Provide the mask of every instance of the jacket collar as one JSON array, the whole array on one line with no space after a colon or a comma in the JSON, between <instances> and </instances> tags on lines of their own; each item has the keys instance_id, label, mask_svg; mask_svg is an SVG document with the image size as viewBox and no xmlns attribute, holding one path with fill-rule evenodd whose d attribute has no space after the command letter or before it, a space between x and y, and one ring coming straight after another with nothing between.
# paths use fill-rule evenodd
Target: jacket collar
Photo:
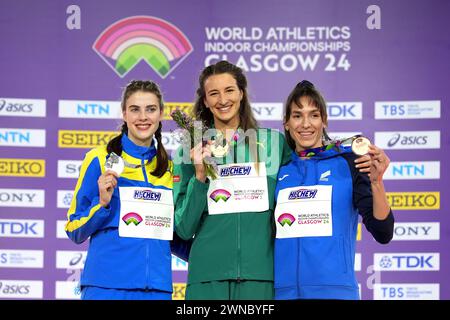
<instances>
[{"instance_id":1,"label":"jacket collar","mask_svg":"<svg viewBox=\"0 0 450 320\"><path fill-rule=\"evenodd\" d=\"M140 146L136 145L133 141L130 140L126 134L123 134L121 139L122 143L123 150L128 154L133 157L140 159L147 160L151 160L156 154L155 139L152 140L152 143L150 147Z\"/></svg>"}]
</instances>

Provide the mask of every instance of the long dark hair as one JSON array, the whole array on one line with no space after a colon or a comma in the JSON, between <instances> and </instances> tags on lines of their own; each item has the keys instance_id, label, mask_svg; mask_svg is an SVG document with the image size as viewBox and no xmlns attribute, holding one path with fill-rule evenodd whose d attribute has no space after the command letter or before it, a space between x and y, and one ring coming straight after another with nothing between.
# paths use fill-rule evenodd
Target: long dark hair
<instances>
[{"instance_id":1,"label":"long dark hair","mask_svg":"<svg viewBox=\"0 0 450 320\"><path fill-rule=\"evenodd\" d=\"M241 101L239 114L240 116L240 127L244 130L253 129L257 129L258 125L251 108L247 92L247 80L242 69L234 65L227 61L220 61L205 68L204 68L199 77L198 88L196 92L196 99L194 105L194 113L197 119L204 121L210 127L214 122L213 113L205 106L204 101L206 94L204 86L205 82L210 76L227 73L231 75L236 80L238 88L242 91L243 97Z\"/></svg>"},{"instance_id":2,"label":"long dark hair","mask_svg":"<svg viewBox=\"0 0 450 320\"><path fill-rule=\"evenodd\" d=\"M137 80L132 80L125 88L122 95L121 108L123 113L126 109L126 102L131 95L139 91L153 93L158 98L161 112L163 110L164 106L162 95L159 86L155 83L151 81ZM151 174L158 177L162 177L168 169L168 155L162 143L162 136L161 132L162 128L162 124L160 121L159 126L154 135L157 141L157 164L155 170ZM107 148L108 154L114 152L120 156L122 152L122 144L121 140L123 135L128 133L127 123L125 121L121 127L121 134L109 141Z\"/></svg>"},{"instance_id":3,"label":"long dark hair","mask_svg":"<svg viewBox=\"0 0 450 320\"><path fill-rule=\"evenodd\" d=\"M292 105L294 103L300 107L300 101L301 97L308 97L310 103L319 109L321 117L323 123L327 124L327 108L326 103L324 98L311 82L304 80L299 82L291 92L288 97L285 104L285 108L284 123L286 123L290 120ZM289 131L285 129L285 137L288 144L295 151L296 146L295 142L290 135ZM327 141L331 140L324 127L323 132L323 139Z\"/></svg>"}]
</instances>

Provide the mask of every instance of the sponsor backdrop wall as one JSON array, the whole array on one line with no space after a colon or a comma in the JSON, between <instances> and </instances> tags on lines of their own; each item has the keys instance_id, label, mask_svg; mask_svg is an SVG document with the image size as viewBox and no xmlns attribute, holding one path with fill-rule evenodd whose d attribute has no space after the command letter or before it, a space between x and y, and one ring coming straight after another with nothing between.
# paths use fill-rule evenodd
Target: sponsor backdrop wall
<instances>
[{"instance_id":1,"label":"sponsor backdrop wall","mask_svg":"<svg viewBox=\"0 0 450 320\"><path fill-rule=\"evenodd\" d=\"M334 137L345 137L361 132L387 151L392 161L385 177L389 200L394 210L396 220L394 240L388 245L377 244L363 227L358 230L356 268L362 299L450 299L449 258L449 199L444 188L450 177L445 165L449 149L448 126L450 40L448 36L450 3L446 1L371 1L367 0L305 1L174 1L132 0L126 1L62 1L2 1L0 5L0 68L1 72L0 99L0 298L79 299L77 284L86 255L87 244L75 245L65 237L64 224L81 161L88 150L109 140L121 122L119 101L122 88L132 79L153 79L161 85L167 103L166 116L174 108L191 109L199 71L205 66L222 58L236 63L246 71L253 109L262 126L281 129L283 101L298 81L308 78L322 91L329 104L329 129ZM173 257L174 299L183 299L187 264ZM176 126L168 119L164 124L164 143L170 151L178 146L170 131Z\"/></svg>"}]
</instances>

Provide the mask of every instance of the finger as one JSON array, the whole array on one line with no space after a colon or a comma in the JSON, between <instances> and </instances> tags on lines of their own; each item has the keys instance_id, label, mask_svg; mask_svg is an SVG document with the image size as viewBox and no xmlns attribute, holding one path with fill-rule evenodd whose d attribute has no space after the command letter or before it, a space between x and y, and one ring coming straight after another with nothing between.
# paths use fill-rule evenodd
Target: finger
<instances>
[{"instance_id":1,"label":"finger","mask_svg":"<svg viewBox=\"0 0 450 320\"><path fill-rule=\"evenodd\" d=\"M113 176L117 178L119 178L119 176L116 171L109 169L107 169L104 174L106 176Z\"/></svg>"},{"instance_id":2,"label":"finger","mask_svg":"<svg viewBox=\"0 0 450 320\"><path fill-rule=\"evenodd\" d=\"M371 172L371 168L369 167L365 167L363 168L359 168L359 172L366 173L367 173Z\"/></svg>"},{"instance_id":3,"label":"finger","mask_svg":"<svg viewBox=\"0 0 450 320\"><path fill-rule=\"evenodd\" d=\"M370 156L368 155L363 155L365 156L361 156L357 158L354 162L356 163L360 163L365 162L370 160Z\"/></svg>"},{"instance_id":4,"label":"finger","mask_svg":"<svg viewBox=\"0 0 450 320\"><path fill-rule=\"evenodd\" d=\"M212 157L212 152L210 150L206 149L204 149L203 152L202 157L204 158L208 157Z\"/></svg>"}]
</instances>

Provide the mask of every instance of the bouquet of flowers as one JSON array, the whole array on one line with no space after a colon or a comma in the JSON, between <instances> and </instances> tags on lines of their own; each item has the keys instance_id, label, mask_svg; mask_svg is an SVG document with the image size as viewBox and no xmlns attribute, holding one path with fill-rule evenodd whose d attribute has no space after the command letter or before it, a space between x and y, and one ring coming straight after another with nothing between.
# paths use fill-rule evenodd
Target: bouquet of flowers
<instances>
[{"instance_id":1,"label":"bouquet of flowers","mask_svg":"<svg viewBox=\"0 0 450 320\"><path fill-rule=\"evenodd\" d=\"M176 109L170 113L172 118L176 123L180 129L184 129L184 135L188 134L188 137L181 135L180 139L182 143L186 143L186 140L190 141L190 148L193 148L195 143L194 136L195 132L201 133L202 138L204 133L207 129L207 127L204 123L200 121L196 121L185 113L178 109ZM213 180L217 178L217 174L216 169L217 165L212 159L208 159L208 162L203 161L203 165L205 166L206 174Z\"/></svg>"}]
</instances>

